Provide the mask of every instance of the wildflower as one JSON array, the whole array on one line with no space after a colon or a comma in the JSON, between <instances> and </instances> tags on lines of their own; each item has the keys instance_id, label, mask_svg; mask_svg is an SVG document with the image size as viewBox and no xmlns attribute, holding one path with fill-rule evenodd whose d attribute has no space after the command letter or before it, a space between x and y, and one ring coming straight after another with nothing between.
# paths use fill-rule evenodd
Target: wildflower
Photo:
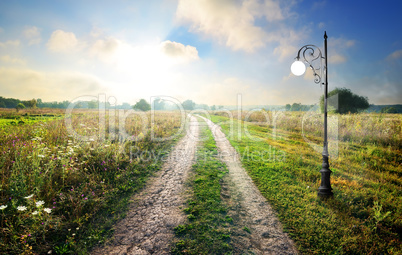
<instances>
[{"instance_id":1,"label":"wildflower","mask_svg":"<svg viewBox=\"0 0 402 255\"><path fill-rule=\"evenodd\" d=\"M34 211L33 213L32 211L32 215L37 215L38 213L38 211Z\"/></svg>"},{"instance_id":2,"label":"wildflower","mask_svg":"<svg viewBox=\"0 0 402 255\"><path fill-rule=\"evenodd\" d=\"M28 208L25 206L18 206L17 209L19 211L24 211Z\"/></svg>"},{"instance_id":3,"label":"wildflower","mask_svg":"<svg viewBox=\"0 0 402 255\"><path fill-rule=\"evenodd\" d=\"M38 207L42 206L45 202L43 201L39 201L37 202L36 203L37 208Z\"/></svg>"},{"instance_id":4,"label":"wildflower","mask_svg":"<svg viewBox=\"0 0 402 255\"><path fill-rule=\"evenodd\" d=\"M52 213L51 212L52 209L48 208L44 208L44 211L48 213Z\"/></svg>"},{"instance_id":5,"label":"wildflower","mask_svg":"<svg viewBox=\"0 0 402 255\"><path fill-rule=\"evenodd\" d=\"M9 206L5 205L1 205L0 208L0 210L3 210L7 208Z\"/></svg>"},{"instance_id":6,"label":"wildflower","mask_svg":"<svg viewBox=\"0 0 402 255\"><path fill-rule=\"evenodd\" d=\"M34 194L32 194L26 197L23 198L28 199L32 198Z\"/></svg>"},{"instance_id":7,"label":"wildflower","mask_svg":"<svg viewBox=\"0 0 402 255\"><path fill-rule=\"evenodd\" d=\"M40 155L39 153L38 157L44 158L44 155Z\"/></svg>"}]
</instances>

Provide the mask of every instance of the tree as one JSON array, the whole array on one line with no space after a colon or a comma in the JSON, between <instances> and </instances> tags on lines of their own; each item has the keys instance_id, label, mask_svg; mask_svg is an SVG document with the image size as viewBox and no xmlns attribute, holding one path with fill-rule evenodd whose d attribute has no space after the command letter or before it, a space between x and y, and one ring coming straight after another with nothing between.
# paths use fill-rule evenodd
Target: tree
<instances>
[{"instance_id":1,"label":"tree","mask_svg":"<svg viewBox=\"0 0 402 255\"><path fill-rule=\"evenodd\" d=\"M344 114L349 112L352 113L356 113L362 111L366 109L370 106L367 97L360 96L353 93L350 89L344 88L336 88L328 93L328 107L329 111L332 111L336 113ZM322 111L324 111L324 96L321 96L320 101L320 106ZM338 100L331 100L330 97L338 96Z\"/></svg>"},{"instance_id":2,"label":"tree","mask_svg":"<svg viewBox=\"0 0 402 255\"><path fill-rule=\"evenodd\" d=\"M25 109L25 105L23 103L19 103L16 107L16 111L19 112L20 109Z\"/></svg>"},{"instance_id":3,"label":"tree","mask_svg":"<svg viewBox=\"0 0 402 255\"><path fill-rule=\"evenodd\" d=\"M301 111L302 109L301 110L302 106L301 103L293 103L290 109L292 110L290 111Z\"/></svg>"},{"instance_id":4,"label":"tree","mask_svg":"<svg viewBox=\"0 0 402 255\"><path fill-rule=\"evenodd\" d=\"M382 113L399 113L397 109L395 107L387 106L388 107L384 107L379 111Z\"/></svg>"},{"instance_id":5,"label":"tree","mask_svg":"<svg viewBox=\"0 0 402 255\"><path fill-rule=\"evenodd\" d=\"M285 111L290 111L291 109L291 105L290 104L286 104L285 109L287 110Z\"/></svg>"},{"instance_id":6,"label":"tree","mask_svg":"<svg viewBox=\"0 0 402 255\"><path fill-rule=\"evenodd\" d=\"M211 108L211 110L215 111L216 110L216 106L214 104Z\"/></svg>"},{"instance_id":7,"label":"tree","mask_svg":"<svg viewBox=\"0 0 402 255\"><path fill-rule=\"evenodd\" d=\"M144 99L142 99L136 103L133 107L133 109L143 111L147 111L151 109L151 107L149 103Z\"/></svg>"},{"instance_id":8,"label":"tree","mask_svg":"<svg viewBox=\"0 0 402 255\"><path fill-rule=\"evenodd\" d=\"M164 109L164 105L165 103L162 99L158 98L156 98L153 102L154 111L155 110L162 110Z\"/></svg>"},{"instance_id":9,"label":"tree","mask_svg":"<svg viewBox=\"0 0 402 255\"><path fill-rule=\"evenodd\" d=\"M182 105L185 110L193 110L195 106L195 103L191 100L187 100L183 102Z\"/></svg>"}]
</instances>

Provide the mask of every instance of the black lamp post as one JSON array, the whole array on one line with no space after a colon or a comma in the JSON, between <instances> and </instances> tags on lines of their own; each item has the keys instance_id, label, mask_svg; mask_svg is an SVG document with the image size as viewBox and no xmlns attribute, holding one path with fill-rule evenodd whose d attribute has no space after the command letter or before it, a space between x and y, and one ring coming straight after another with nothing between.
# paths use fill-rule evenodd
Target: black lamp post
<instances>
[{"instance_id":1,"label":"black lamp post","mask_svg":"<svg viewBox=\"0 0 402 255\"><path fill-rule=\"evenodd\" d=\"M301 48L298 52L296 59L296 61L292 64L291 68L291 72L297 76L303 75L306 69L305 63L312 69L314 76L314 82L318 84L324 85L324 137L323 152L322 154L323 158L322 169L320 170L321 176L321 185L318 189L318 195L322 197L329 197L333 195L331 186L330 181L330 177L331 171L329 168L329 164L328 159L329 155L328 150L327 127L327 106L328 84L328 77L327 54L327 35L325 31L324 36L324 56L322 56L321 50L317 46L313 45L306 45ZM316 61L320 64L317 68L312 63ZM323 82L322 79L323 75L325 75L325 79Z\"/></svg>"}]
</instances>

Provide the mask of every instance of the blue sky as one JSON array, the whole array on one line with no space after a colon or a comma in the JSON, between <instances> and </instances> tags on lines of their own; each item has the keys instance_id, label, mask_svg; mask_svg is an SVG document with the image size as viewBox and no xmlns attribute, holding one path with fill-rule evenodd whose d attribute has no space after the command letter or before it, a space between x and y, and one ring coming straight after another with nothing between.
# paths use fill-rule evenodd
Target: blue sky
<instances>
[{"instance_id":1,"label":"blue sky","mask_svg":"<svg viewBox=\"0 0 402 255\"><path fill-rule=\"evenodd\" d=\"M290 74L290 68L299 48L306 44L315 44L323 49L323 34L326 29L328 36L329 88L345 87L360 95L367 96L372 104L393 104L402 103L402 19L398 18L402 5L402 1L314 1L286 0L282 1L266 0L177 0L131 1L126 0L106 1L16 1L0 1L0 96L24 99L39 98L45 101L73 100L82 96L96 96L100 93L116 97L118 102L128 102L133 104L141 98L149 98L153 96L169 96L182 101L190 98L197 103L235 105L239 93L242 97L243 104L256 105L278 105L297 102L308 104L315 104L323 91L313 80L310 72L301 78Z\"/></svg>"}]
</instances>

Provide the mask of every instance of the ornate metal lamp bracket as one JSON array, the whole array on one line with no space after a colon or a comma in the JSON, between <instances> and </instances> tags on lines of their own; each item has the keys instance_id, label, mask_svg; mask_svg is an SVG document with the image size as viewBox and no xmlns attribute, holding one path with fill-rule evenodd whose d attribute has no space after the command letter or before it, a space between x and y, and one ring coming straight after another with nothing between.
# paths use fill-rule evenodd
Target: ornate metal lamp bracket
<instances>
[{"instance_id":1,"label":"ornate metal lamp bracket","mask_svg":"<svg viewBox=\"0 0 402 255\"><path fill-rule=\"evenodd\" d=\"M304 62L312 69L314 77L314 82L317 84L324 85L321 81L322 78L324 73L326 72L326 68L322 61L326 58L322 56L322 52L321 51L317 46L313 45L306 45L299 49L296 59L299 60L302 56L302 61ZM318 61L319 65L317 66L315 65Z\"/></svg>"}]
</instances>

